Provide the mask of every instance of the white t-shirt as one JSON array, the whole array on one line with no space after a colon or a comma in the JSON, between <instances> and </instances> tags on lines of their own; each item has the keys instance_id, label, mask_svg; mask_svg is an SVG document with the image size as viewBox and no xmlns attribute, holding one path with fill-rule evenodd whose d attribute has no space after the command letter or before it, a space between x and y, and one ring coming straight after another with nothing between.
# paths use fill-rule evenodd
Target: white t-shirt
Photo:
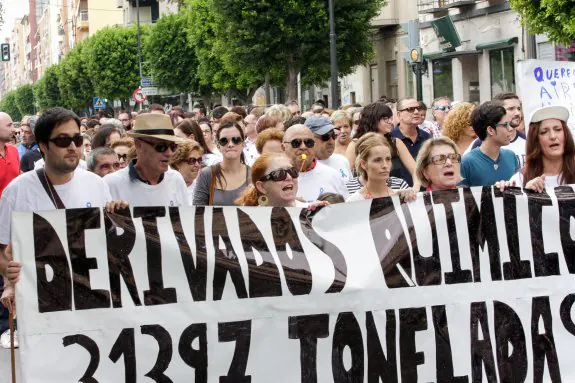
<instances>
[{"instance_id":1,"label":"white t-shirt","mask_svg":"<svg viewBox=\"0 0 575 383\"><path fill-rule=\"evenodd\" d=\"M517 157L520 167L523 167L525 163L526 155L525 148L526 150L526 142L525 138L521 137L518 133L514 141L513 141L508 145L503 147L510 150L514 152Z\"/></svg>"},{"instance_id":2,"label":"white t-shirt","mask_svg":"<svg viewBox=\"0 0 575 383\"><path fill-rule=\"evenodd\" d=\"M365 196L361 193L361 190L358 190L346 199L346 202L362 201L365 200Z\"/></svg>"},{"instance_id":3,"label":"white t-shirt","mask_svg":"<svg viewBox=\"0 0 575 383\"><path fill-rule=\"evenodd\" d=\"M163 180L158 185L150 185L130 176L130 171L131 165L116 172L109 174L104 177L104 181L109 185L111 195L115 198L128 201L131 206L190 206L187 187L182 175L177 171L170 168L164 174Z\"/></svg>"},{"instance_id":4,"label":"white t-shirt","mask_svg":"<svg viewBox=\"0 0 575 383\"><path fill-rule=\"evenodd\" d=\"M34 163L34 169L38 169L44 167L45 161L42 157L41 159L40 159ZM87 164L85 160L80 159L79 161L78 168L80 168L86 170L87 170Z\"/></svg>"},{"instance_id":5,"label":"white t-shirt","mask_svg":"<svg viewBox=\"0 0 575 383\"><path fill-rule=\"evenodd\" d=\"M0 243L5 244L11 243L11 218L12 212L27 212L57 209L41 183L36 171L30 171L17 177L4 189L0 203ZM62 185L54 185L55 190L66 208L104 207L106 203L112 200L107 184L96 174L77 168L74 172L72 180Z\"/></svg>"},{"instance_id":6,"label":"white t-shirt","mask_svg":"<svg viewBox=\"0 0 575 383\"><path fill-rule=\"evenodd\" d=\"M196 183L196 180L194 180L194 181L191 185L187 187L187 192L189 205L192 206L193 204L193 200Z\"/></svg>"},{"instance_id":7,"label":"white t-shirt","mask_svg":"<svg viewBox=\"0 0 575 383\"><path fill-rule=\"evenodd\" d=\"M561 185L559 182L560 175L546 175L545 178L545 187L552 188ZM522 172L523 171L518 171L511 179L511 181L515 181L515 183L516 187L520 187L523 188L524 186L524 178Z\"/></svg>"},{"instance_id":8,"label":"white t-shirt","mask_svg":"<svg viewBox=\"0 0 575 383\"><path fill-rule=\"evenodd\" d=\"M332 154L328 159L324 160L318 160L318 162L328 166L332 168L337 171L340 176L345 184L350 180L351 176L351 170L350 166L349 161L346 157L340 154Z\"/></svg>"},{"instance_id":9,"label":"white t-shirt","mask_svg":"<svg viewBox=\"0 0 575 383\"><path fill-rule=\"evenodd\" d=\"M214 165L222 161L223 160L223 156L220 151L216 148L214 148L212 152L213 153L207 153L202 155L202 161L205 166L209 166Z\"/></svg>"},{"instance_id":10,"label":"white t-shirt","mask_svg":"<svg viewBox=\"0 0 575 383\"><path fill-rule=\"evenodd\" d=\"M306 202L315 202L320 195L326 193L336 193L341 195L346 199L348 195L347 189L340 174L335 170L330 167L319 162L317 162L315 166L311 171L299 173L298 184L298 190L297 197L303 198Z\"/></svg>"},{"instance_id":11,"label":"white t-shirt","mask_svg":"<svg viewBox=\"0 0 575 383\"><path fill-rule=\"evenodd\" d=\"M259 154L257 151L255 141L253 141L249 138L247 138L245 142L246 145L243 151L246 162L246 166L247 165L251 167L256 160L259 156Z\"/></svg>"}]
</instances>

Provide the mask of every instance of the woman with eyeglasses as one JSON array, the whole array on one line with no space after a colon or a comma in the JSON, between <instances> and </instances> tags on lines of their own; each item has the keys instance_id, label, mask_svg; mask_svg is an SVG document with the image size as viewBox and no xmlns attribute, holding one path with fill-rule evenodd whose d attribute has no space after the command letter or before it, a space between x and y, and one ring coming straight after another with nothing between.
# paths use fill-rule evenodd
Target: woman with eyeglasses
<instances>
[{"instance_id":1,"label":"woman with eyeglasses","mask_svg":"<svg viewBox=\"0 0 575 383\"><path fill-rule=\"evenodd\" d=\"M128 164L130 160L130 151L134 146L134 141L131 137L127 137L116 141L111 144L111 148L115 151L118 156L119 161L120 165L120 169L125 168Z\"/></svg>"},{"instance_id":2,"label":"woman with eyeglasses","mask_svg":"<svg viewBox=\"0 0 575 383\"><path fill-rule=\"evenodd\" d=\"M221 154L218 149L214 140L213 132L213 128L209 119L205 118L198 121L201 130L206 144L208 149L219 157L221 158Z\"/></svg>"},{"instance_id":3,"label":"woman with eyeglasses","mask_svg":"<svg viewBox=\"0 0 575 383\"><path fill-rule=\"evenodd\" d=\"M205 139L205 136L199 124L195 121L191 119L185 119L178 124L174 130L174 134L179 137L184 138L191 139L197 142L202 147L203 153L203 161L204 165L209 166L216 164L222 160L221 153L217 149L211 150L210 147ZM211 140L211 133L210 138Z\"/></svg>"},{"instance_id":4,"label":"woman with eyeglasses","mask_svg":"<svg viewBox=\"0 0 575 383\"><path fill-rule=\"evenodd\" d=\"M203 151L199 143L189 140L180 144L175 152L170 159L170 166L181 173L186 183L190 205L193 205L193 199L196 182L197 177L202 167L202 157Z\"/></svg>"},{"instance_id":5,"label":"woman with eyeglasses","mask_svg":"<svg viewBox=\"0 0 575 383\"><path fill-rule=\"evenodd\" d=\"M553 187L561 185L575 184L575 146L573 137L567 123L569 116L569 110L561 106L550 106L537 109L533 112L530 122L527 139L526 152L526 161L524 167L512 177L510 181L496 183L496 187L503 189L510 186L523 187L540 193L544 192L546 187Z\"/></svg>"},{"instance_id":6,"label":"woman with eyeglasses","mask_svg":"<svg viewBox=\"0 0 575 383\"><path fill-rule=\"evenodd\" d=\"M352 118L350 114L343 110L337 110L332 114L330 119L332 124L335 126L337 132L337 137L334 152L336 154L346 155L346 152L351 140Z\"/></svg>"},{"instance_id":7,"label":"woman with eyeglasses","mask_svg":"<svg viewBox=\"0 0 575 383\"><path fill-rule=\"evenodd\" d=\"M220 125L216 133L216 138L218 143L218 147L223 156L223 160L221 162L203 169L198 177L196 188L194 194L193 204L197 206L233 206L235 201L250 183L250 168L246 165L243 151L245 138L243 128L235 122L229 121Z\"/></svg>"},{"instance_id":8,"label":"woman with eyeglasses","mask_svg":"<svg viewBox=\"0 0 575 383\"><path fill-rule=\"evenodd\" d=\"M388 141L382 135L372 132L364 134L357 142L356 149L358 154L356 160L356 170L359 175L364 181L364 185L347 199L346 202L358 201L375 198L387 197L397 195L410 201L415 199L415 193L412 189L394 190L390 183L390 176L392 169L392 149Z\"/></svg>"},{"instance_id":9,"label":"woman with eyeglasses","mask_svg":"<svg viewBox=\"0 0 575 383\"><path fill-rule=\"evenodd\" d=\"M361 114L359 129L353 140L350 143L347 149L346 155L352 167L356 165L356 145L359 139L364 135L370 132L374 132L379 134L386 138L390 144L392 152L392 161L393 163L391 176L400 179L402 178L402 170L404 169L413 176L415 175L415 162L404 143L391 135L391 131L393 127L393 112L388 106L382 103L376 102L365 107ZM414 190L419 190L420 182L414 176Z\"/></svg>"},{"instance_id":10,"label":"woman with eyeglasses","mask_svg":"<svg viewBox=\"0 0 575 383\"><path fill-rule=\"evenodd\" d=\"M461 180L460 168L461 156L455 143L450 139L446 137L428 139L423 145L418 153L416 174L427 191L438 190L453 189L457 188L458 184Z\"/></svg>"}]
</instances>

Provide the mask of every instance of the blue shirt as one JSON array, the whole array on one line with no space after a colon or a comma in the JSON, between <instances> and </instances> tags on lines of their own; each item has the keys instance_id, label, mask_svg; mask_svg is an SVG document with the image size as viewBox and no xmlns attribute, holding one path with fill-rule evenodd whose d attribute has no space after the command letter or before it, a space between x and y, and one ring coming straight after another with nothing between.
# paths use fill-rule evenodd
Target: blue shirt
<instances>
[{"instance_id":1,"label":"blue shirt","mask_svg":"<svg viewBox=\"0 0 575 383\"><path fill-rule=\"evenodd\" d=\"M461 165L461 176L463 179L460 184L463 186L493 186L497 181L508 180L519 170L519 163L514 152L506 149L501 149L498 159L495 162L478 148L471 151L462 158Z\"/></svg>"},{"instance_id":2,"label":"blue shirt","mask_svg":"<svg viewBox=\"0 0 575 383\"><path fill-rule=\"evenodd\" d=\"M395 137L403 142L414 159L415 160L421 147L425 141L432 138L430 134L423 130L417 127L417 136L415 141L413 141L408 137L404 136L400 129L399 125L392 129L391 134L394 138ZM413 186L413 181L412 176L407 169L403 165L402 171L399 178L401 178L407 182L411 186Z\"/></svg>"},{"instance_id":3,"label":"blue shirt","mask_svg":"<svg viewBox=\"0 0 575 383\"><path fill-rule=\"evenodd\" d=\"M20 159L22 159L23 155L29 152L33 151L38 148L38 145L35 143L28 147L27 147L22 143L20 143L16 145Z\"/></svg>"}]
</instances>

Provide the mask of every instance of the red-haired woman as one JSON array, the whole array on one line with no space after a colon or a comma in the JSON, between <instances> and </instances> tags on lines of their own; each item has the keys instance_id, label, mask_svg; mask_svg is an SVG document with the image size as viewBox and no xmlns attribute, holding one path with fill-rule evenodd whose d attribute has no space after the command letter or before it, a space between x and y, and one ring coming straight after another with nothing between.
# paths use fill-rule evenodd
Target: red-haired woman
<instances>
[{"instance_id":1,"label":"red-haired woman","mask_svg":"<svg viewBox=\"0 0 575 383\"><path fill-rule=\"evenodd\" d=\"M575 146L573 137L567 125L569 110L561 106L549 106L535 110L532 115L529 127L526 146L526 162L522 170L515 174L510 181L499 182L495 185L503 190L506 186L522 187L542 193L546 187L552 187L560 185L575 184Z\"/></svg>"},{"instance_id":2,"label":"red-haired woman","mask_svg":"<svg viewBox=\"0 0 575 383\"><path fill-rule=\"evenodd\" d=\"M235 201L237 205L246 206L298 207L307 207L312 211L318 206L324 206L328 204L326 201L318 202L311 204L301 202L296 199L298 188L298 180L299 172L292 164L290 158L284 153L269 152L261 155L254 163L251 170L252 185L246 189L242 195Z\"/></svg>"}]
</instances>

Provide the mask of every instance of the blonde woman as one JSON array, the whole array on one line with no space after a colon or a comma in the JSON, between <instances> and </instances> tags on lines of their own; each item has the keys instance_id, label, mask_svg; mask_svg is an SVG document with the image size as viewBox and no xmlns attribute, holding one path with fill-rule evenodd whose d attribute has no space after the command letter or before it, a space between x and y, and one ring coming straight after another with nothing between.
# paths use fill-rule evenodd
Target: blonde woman
<instances>
[{"instance_id":1,"label":"blonde woman","mask_svg":"<svg viewBox=\"0 0 575 383\"><path fill-rule=\"evenodd\" d=\"M471 125L471 115L475 105L468 102L462 102L455 105L448 115L443 127L442 130L443 135L449 138L457 145L459 153L464 153L469 149L470 149L477 136Z\"/></svg>"},{"instance_id":2,"label":"blonde woman","mask_svg":"<svg viewBox=\"0 0 575 383\"><path fill-rule=\"evenodd\" d=\"M365 181L365 185L348 198L346 202L357 201L375 198L387 197L395 195L398 195L408 201L416 199L416 194L413 189L393 190L390 184L390 176L392 168L392 150L388 141L381 135L377 133L371 132L365 134L357 141L356 148L357 155L356 160L356 170L361 178Z\"/></svg>"},{"instance_id":3,"label":"blonde woman","mask_svg":"<svg viewBox=\"0 0 575 383\"><path fill-rule=\"evenodd\" d=\"M330 116L331 123L335 126L337 133L338 131L334 153L337 154L346 155L346 152L351 140L352 118L350 114L343 110L337 110Z\"/></svg>"},{"instance_id":4,"label":"blonde woman","mask_svg":"<svg viewBox=\"0 0 575 383\"><path fill-rule=\"evenodd\" d=\"M441 137L428 140L424 143L419 152L416 163L416 173L418 178L427 191L438 190L455 189L461 180L460 168L461 158L457 145L450 139L446 137Z\"/></svg>"}]
</instances>

